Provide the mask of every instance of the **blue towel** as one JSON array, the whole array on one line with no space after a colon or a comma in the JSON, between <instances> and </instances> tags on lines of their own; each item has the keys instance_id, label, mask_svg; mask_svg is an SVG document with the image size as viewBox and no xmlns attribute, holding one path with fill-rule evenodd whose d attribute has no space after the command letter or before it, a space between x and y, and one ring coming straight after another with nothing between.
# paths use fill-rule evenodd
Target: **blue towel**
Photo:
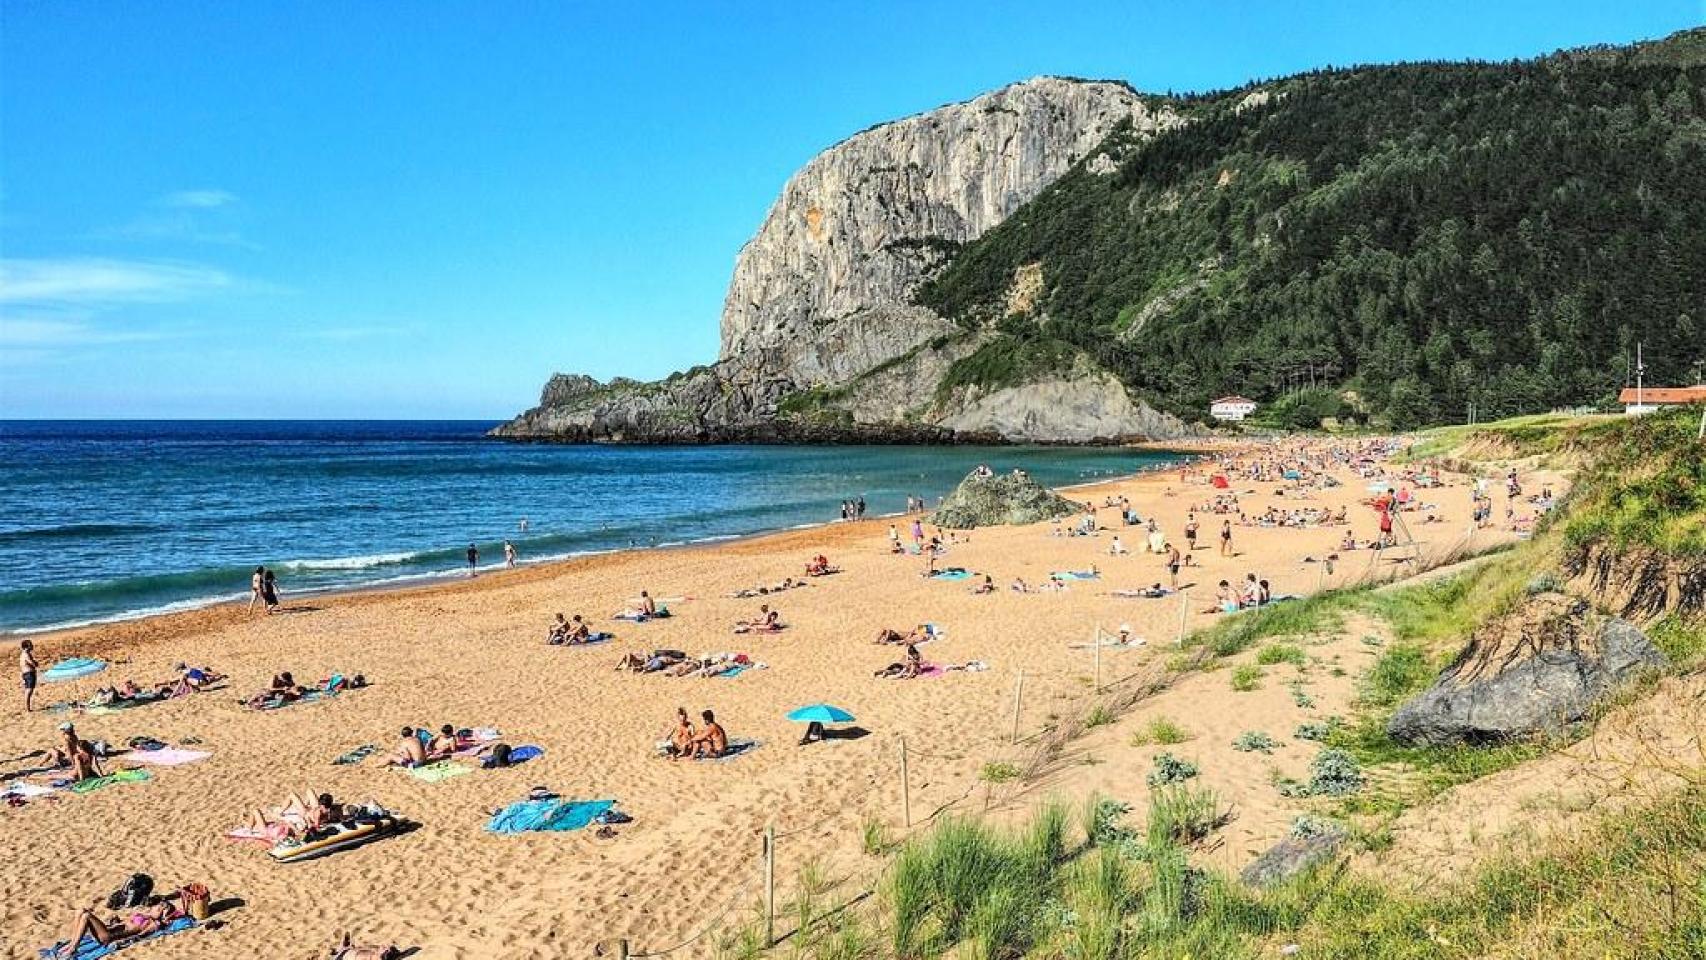
<instances>
[{"instance_id":1,"label":"blue towel","mask_svg":"<svg viewBox=\"0 0 1706 960\"><path fill-rule=\"evenodd\" d=\"M931 576L932 579L948 581L956 581L968 579L973 575L970 571L962 570L951 570L936 573Z\"/></svg>"},{"instance_id":2,"label":"blue towel","mask_svg":"<svg viewBox=\"0 0 1706 960\"><path fill-rule=\"evenodd\" d=\"M578 830L590 824L600 815L614 807L615 800L583 801L551 799L522 801L510 804L493 816L487 826L489 832L508 834L527 832L558 832Z\"/></svg>"},{"instance_id":3,"label":"blue towel","mask_svg":"<svg viewBox=\"0 0 1706 960\"><path fill-rule=\"evenodd\" d=\"M735 664L724 671L713 676L724 678L730 678L737 677L752 667L750 664Z\"/></svg>"},{"instance_id":4,"label":"blue towel","mask_svg":"<svg viewBox=\"0 0 1706 960\"><path fill-rule=\"evenodd\" d=\"M79 943L76 950L69 955L69 960L98 960L135 944L184 931L195 927L197 921L188 917L180 917L163 928L145 936L127 940L117 944L103 945L99 943L91 936L86 936ZM60 952L65 944L61 941L53 946L41 949L38 955L46 960L50 960L63 956Z\"/></svg>"}]
</instances>

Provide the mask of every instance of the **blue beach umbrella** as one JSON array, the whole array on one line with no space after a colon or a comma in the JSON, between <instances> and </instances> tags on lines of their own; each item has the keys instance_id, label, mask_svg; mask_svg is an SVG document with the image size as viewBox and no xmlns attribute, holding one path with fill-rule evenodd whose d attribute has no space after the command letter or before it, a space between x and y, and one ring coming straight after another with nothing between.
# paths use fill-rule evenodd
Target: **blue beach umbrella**
<instances>
[{"instance_id":1,"label":"blue beach umbrella","mask_svg":"<svg viewBox=\"0 0 1706 960\"><path fill-rule=\"evenodd\" d=\"M845 710L835 706L826 704L816 704L797 708L786 715L789 721L808 723L814 722L824 724L850 722L855 720L854 716Z\"/></svg>"}]
</instances>

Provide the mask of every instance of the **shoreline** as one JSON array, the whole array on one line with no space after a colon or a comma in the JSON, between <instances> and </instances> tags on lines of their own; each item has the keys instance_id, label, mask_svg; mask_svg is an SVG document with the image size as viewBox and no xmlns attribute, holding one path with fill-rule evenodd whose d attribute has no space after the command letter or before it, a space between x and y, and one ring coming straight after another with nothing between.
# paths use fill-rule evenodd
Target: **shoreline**
<instances>
[{"instance_id":1,"label":"shoreline","mask_svg":"<svg viewBox=\"0 0 1706 960\"><path fill-rule=\"evenodd\" d=\"M1206 607L1217 580L1270 577L1275 593L1305 593L1363 582L1381 555L1358 552L1330 576L1303 556L1319 556L1354 528L1236 526L1231 550L1199 541L1171 599L1134 598L1131 591L1168 578L1164 562L1102 504L1118 496L1171 533L1216 493L1203 463L1181 484L1177 457L1170 467L1053 488L1101 510L1104 529L1086 538L1045 522L956 532L944 562L992 577L994 592L925 576L926 560L890 551L887 516L815 525L702 544L617 551L430 584L286 599L275 615L248 614L240 603L39 636L41 661L82 653L114 664L104 673L47 687L36 705L86 702L99 686L169 676L175 663L207 665L229 677L223 693L176 698L141 710L72 710L81 735L120 744L140 734L195 746L202 760L152 771L145 784L30 800L0 819L0 838L24 858L0 895L19 907L0 921L7 942L50 942L70 901L110 889L138 869L174 883L197 879L246 904L214 935L181 941L186 957L309 953L333 918L364 917L358 935L422 947L424 957L534 957L542 942L565 954L618 935L645 946L682 941L706 926L698 917L658 909L658 896L718 904L756 877L763 826L783 837L774 871L787 879L813 861L839 871L864 862L859 835L870 821L898 831L901 810L973 810L988 763L1026 764L1038 732L1081 710L1097 675L1114 684L1164 667L1181 632L1223 621ZM379 804L422 827L306 866L318 896L304 905L297 869L282 870L261 851L221 840L249 812L303 789ZM371 762L337 763L352 748L383 749L399 726L488 727L543 752L518 771L474 771L449 783L427 782ZM614 830L494 837L485 817L541 785L576 799L617 801L632 820ZM1291 818L1260 767L1226 763L1204 774L1248 815L1213 861L1228 866L1284 835ZM676 710L713 711L731 736L758 744L730 765L663 762L653 748ZM1275 480L1237 483L1244 510L1353 507L1358 534L1370 525L1362 484L1338 468L1339 485L1287 492ZM1190 694L1191 710L1222 726L1192 750L1230 741L1246 707L1265 697L1288 721L1299 708L1278 681L1248 696L1205 674ZM245 710L244 697L287 669L302 679L361 674L371 681L362 691L281 711ZM1149 757L1120 740L1095 767L1075 765L1053 782L1075 796L1107 777L1142 785ZM622 662L662 650L708 660L746 656L753 665L736 674L676 676L623 669ZM884 679L900 652L871 638L920 623L937 627L923 654L940 672L910 680ZM813 703L832 703L858 718L845 736L803 747L791 711ZM52 741L63 714L37 710L4 726L0 755L21 755ZM1469 486L1459 477L1429 493L1444 521L1432 549L1456 539L1468 521ZM616 634L605 646L548 646L543 635L556 613L586 615L595 629ZM800 574L812 555L827 554L840 572L781 594L740 594ZM642 624L615 619L645 589L675 614ZM1008 589L1093 565L1100 575L1051 589ZM777 633L740 631L767 604L787 626ZM1140 641L1122 649L1083 641L1118 625ZM917 746L904 784L897 763L897 738ZM1302 776L1302 753L1276 761ZM1480 547L1514 538L1491 530Z\"/></svg>"},{"instance_id":2,"label":"shoreline","mask_svg":"<svg viewBox=\"0 0 1706 960\"><path fill-rule=\"evenodd\" d=\"M331 586L288 594L277 615L286 615L308 603L308 610L359 605L366 598L428 596L435 592L458 593L486 586L520 585L569 573L596 569L601 561L650 556L672 552L725 548L742 544L767 547L792 537L839 528L851 532L912 514L902 511L873 515L862 521L831 520L764 529L745 534L719 535L680 542L638 547L619 547L521 562L513 569L498 564L471 578L463 572L426 573L396 580ZM89 622L0 631L0 644L14 644L27 638L38 644L90 640L94 643L67 647L62 653L77 656L103 652L135 640L94 636L102 632L120 632L130 638L144 629L159 631L159 639L176 639L197 631L223 627L257 618L247 610L248 592L239 592L220 599L177 601L195 605L175 610L158 609L119 614ZM1058 492L1085 491L1108 485L1126 483L1217 456L1233 455L1249 446L1243 442L1221 446L1135 444L1132 449L1179 455L1173 460L1137 470L1050 488Z\"/></svg>"}]
</instances>

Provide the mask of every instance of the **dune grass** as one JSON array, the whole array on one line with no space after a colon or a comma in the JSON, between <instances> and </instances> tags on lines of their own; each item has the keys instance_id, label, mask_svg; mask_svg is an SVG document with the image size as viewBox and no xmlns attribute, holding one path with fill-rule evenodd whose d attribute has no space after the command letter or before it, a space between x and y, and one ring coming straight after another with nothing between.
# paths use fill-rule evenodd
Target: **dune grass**
<instances>
[{"instance_id":1,"label":"dune grass","mask_svg":"<svg viewBox=\"0 0 1706 960\"><path fill-rule=\"evenodd\" d=\"M1132 734L1130 740L1131 746L1142 746L1150 744L1167 745L1174 745L1185 742L1191 738L1191 734L1175 721L1167 717L1160 716L1153 718Z\"/></svg>"},{"instance_id":2,"label":"dune grass","mask_svg":"<svg viewBox=\"0 0 1706 960\"><path fill-rule=\"evenodd\" d=\"M1706 795L1696 791L1606 817L1584 837L1564 839L1536 850L1498 852L1460 876L1424 885L1395 885L1325 865L1271 890L1255 891L1222 873L1191 865L1188 850L1217 827L1222 814L1212 793L1170 786L1158 792L1142 830L1124 825L1124 805L1092 798L1075 831L1064 807L1049 803L1024 827L1003 831L969 818L946 818L902 847L874 896L843 910L827 889L821 868L809 867L780 922L793 928L770 954L813 960L876 960L881 957L1001 960L1027 956L1082 960L1202 959L1255 960L1276 955L1282 945L1298 944L1298 955L1319 960L1420 960L1439 957L1546 957L1561 960L1698 960L1706 950ZM760 918L721 936L721 957L764 957Z\"/></svg>"}]
</instances>

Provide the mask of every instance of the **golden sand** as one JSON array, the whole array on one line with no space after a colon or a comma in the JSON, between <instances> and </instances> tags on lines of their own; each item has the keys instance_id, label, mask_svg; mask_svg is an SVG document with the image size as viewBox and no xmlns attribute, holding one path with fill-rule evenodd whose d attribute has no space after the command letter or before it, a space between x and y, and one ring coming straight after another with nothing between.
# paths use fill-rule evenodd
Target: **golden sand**
<instances>
[{"instance_id":1,"label":"golden sand","mask_svg":"<svg viewBox=\"0 0 1706 960\"><path fill-rule=\"evenodd\" d=\"M211 665L231 676L229 688L110 715L75 717L81 735L120 744L141 733L175 743L194 736L213 757L197 764L153 769L153 780L0 809L0 939L7 957L34 957L86 905L141 870L167 888L195 880L242 904L220 914L224 926L138 947L135 957L319 956L338 932L420 948L420 958L583 956L602 939L627 936L638 950L660 950L695 934L728 903L750 904L759 874L759 836L768 822L777 828L781 883L812 857L846 873L870 868L858 842L862 821L876 817L901 832L898 737L909 741L912 817L920 822L944 804L979 810L983 764L1023 756L1009 741L1016 679L1024 671L1021 729L1030 736L1083 699L1093 667L1092 629L1127 623L1147 645L1101 655L1107 682L1165 660L1180 629L1207 626L1215 581L1258 573L1279 593L1307 593L1385 571L1369 552L1344 553L1333 576L1301 559L1333 552L1346 528L1234 528L1237 557L1218 556L1219 517L1203 516L1196 567L1181 575L1191 599L1119 599L1108 592L1167 580L1161 557L1143 554L1140 528L1119 528L1117 510L1103 510L1097 538L1054 537L1050 524L974 531L940 562L994 575L998 593L973 596L968 583L924 580L922 560L888 553L886 519L838 525L695 548L610 554L405 591L290 599L279 616L249 616L237 605L36 638L41 662L91 653L123 661L94 678L42 687L41 702L88 695L104 682L165 680L176 661ZM288 790L331 791L343 801L373 800L422 825L415 831L311 862L283 865L222 835L254 807L278 803ZM546 755L526 765L428 785L380 763L334 767L332 758L363 743L390 749L402 724L501 727L506 743L542 745ZM582 799L613 798L635 819L604 840L591 831L500 836L485 832L485 811L524 797L533 784ZM731 763L668 762L652 752L678 706L714 709L732 736L761 739L761 748ZM1172 471L1072 491L1094 504L1120 494L1179 541L1187 512L1213 491ZM745 652L769 666L735 678L679 678L613 672L623 653L658 648ZM883 626L903 631L924 620L945 627L947 637L922 649L929 662L985 661L990 669L911 681L873 679L899 652L870 642ZM843 571L771 599L790 627L778 636L736 636L730 626L762 601L726 597L733 590L800 574L807 558L825 552ZM374 686L322 702L261 714L237 703L282 669L307 682L336 672L366 674ZM1430 549L1491 546L1512 534L1469 531L1469 491L1462 479L1421 495L1445 522L1411 527ZM1234 481L1245 508L1347 506L1358 537L1374 535L1365 479L1337 471L1344 484L1303 501L1276 498L1277 484ZM851 710L868 736L800 747L787 710L822 700ZM61 715L23 715L13 693L0 743L3 757L52 744ZM1248 705L1218 680L1201 682L1190 723L1230 732ZM618 639L585 649L545 646L547 623L557 611L584 614ZM637 625L608 619L642 588L672 602L673 618ZM1017 594L1007 584L1097 564L1104 575L1061 592ZM1271 817L1238 838L1240 852L1285 828ZM1140 780L1108 767L1094 784L1121 790ZM705 956L712 940L704 937L674 955ZM1115 531L1134 553L1107 555Z\"/></svg>"}]
</instances>

